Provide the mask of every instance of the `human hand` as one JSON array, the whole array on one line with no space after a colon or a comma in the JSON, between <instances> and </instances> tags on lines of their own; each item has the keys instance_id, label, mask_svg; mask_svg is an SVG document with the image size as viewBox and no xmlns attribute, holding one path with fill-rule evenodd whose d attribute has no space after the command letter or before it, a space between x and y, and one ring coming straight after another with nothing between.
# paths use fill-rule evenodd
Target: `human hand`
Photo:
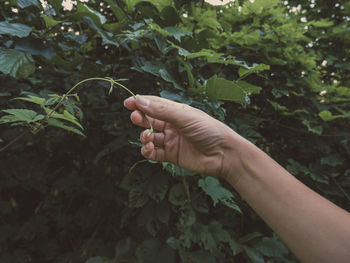
<instances>
[{"instance_id":1,"label":"human hand","mask_svg":"<svg viewBox=\"0 0 350 263\"><path fill-rule=\"evenodd\" d=\"M133 111L131 115L131 119L134 124L142 127L149 128L149 125L141 112L146 114L155 131L152 135L148 136L148 130L144 130L140 136L140 140L144 145L141 150L142 155L148 159L160 162L169 162L189 170L201 173L205 173L225 178L234 164L233 155L235 151L235 144L242 138L226 125L208 115L202 111L187 105L175 102L155 96L138 96L135 98L131 97L125 100L124 104L126 108Z\"/></svg>"}]
</instances>

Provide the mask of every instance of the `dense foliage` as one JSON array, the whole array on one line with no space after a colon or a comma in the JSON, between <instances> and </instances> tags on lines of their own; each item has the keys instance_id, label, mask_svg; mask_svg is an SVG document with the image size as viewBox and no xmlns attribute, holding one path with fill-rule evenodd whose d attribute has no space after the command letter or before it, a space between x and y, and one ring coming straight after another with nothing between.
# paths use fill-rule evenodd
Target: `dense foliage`
<instances>
[{"instance_id":1,"label":"dense foliage","mask_svg":"<svg viewBox=\"0 0 350 263\"><path fill-rule=\"evenodd\" d=\"M217 7L198 0L155 0L151 1L129 0L78 1L71 11L63 9L61 0L49 0L45 8L36 0L0 0L0 110L0 148L17 139L11 146L0 151L0 262L20 263L25 262L196 262L200 263L239 262L296 262L295 258L278 238L228 185L211 176L194 174L167 163L158 164L144 161L139 152L138 138L140 130L129 122L129 112L123 108L123 100L130 95L116 88L109 96L110 83L96 81L86 82L77 89L78 96L65 96L57 108L53 107L76 82L92 77L127 78L122 84L139 94L155 94L199 108L221 120L265 151L304 183L345 209L350 210L350 169L347 165L350 158L350 21L350 4L346 1L286 1L270 0L240 1ZM57 110L47 118L48 108Z\"/></svg>"}]
</instances>

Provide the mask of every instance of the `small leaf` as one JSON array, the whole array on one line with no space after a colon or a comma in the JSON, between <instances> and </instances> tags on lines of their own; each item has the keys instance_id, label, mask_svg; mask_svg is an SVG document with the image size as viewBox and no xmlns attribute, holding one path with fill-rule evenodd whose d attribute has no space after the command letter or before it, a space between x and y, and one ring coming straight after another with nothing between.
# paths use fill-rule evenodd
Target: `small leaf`
<instances>
[{"instance_id":1,"label":"small leaf","mask_svg":"<svg viewBox=\"0 0 350 263\"><path fill-rule=\"evenodd\" d=\"M229 207L235 210L240 213L242 213L240 209L237 205L234 199L234 197L232 193L220 185L219 179L209 176L204 179L200 179L198 182L198 186L201 187L204 192L211 197L214 203L214 207L219 201L228 207Z\"/></svg>"}]
</instances>

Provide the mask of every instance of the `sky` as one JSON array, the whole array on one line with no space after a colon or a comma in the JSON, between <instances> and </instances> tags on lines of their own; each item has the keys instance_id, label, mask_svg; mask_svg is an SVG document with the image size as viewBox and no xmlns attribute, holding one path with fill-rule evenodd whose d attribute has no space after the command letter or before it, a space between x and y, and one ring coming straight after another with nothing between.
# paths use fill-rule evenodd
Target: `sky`
<instances>
[{"instance_id":1,"label":"sky","mask_svg":"<svg viewBox=\"0 0 350 263\"><path fill-rule=\"evenodd\" d=\"M223 5L228 3L229 2L234 2L234 0L222 0L224 1L216 0L205 0L205 2L215 5Z\"/></svg>"}]
</instances>

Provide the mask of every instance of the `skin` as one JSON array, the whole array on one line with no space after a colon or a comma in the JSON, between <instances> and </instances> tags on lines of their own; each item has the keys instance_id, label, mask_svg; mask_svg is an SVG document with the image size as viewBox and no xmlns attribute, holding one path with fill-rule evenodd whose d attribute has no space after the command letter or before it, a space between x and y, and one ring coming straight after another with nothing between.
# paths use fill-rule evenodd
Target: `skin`
<instances>
[{"instance_id":1,"label":"skin","mask_svg":"<svg viewBox=\"0 0 350 263\"><path fill-rule=\"evenodd\" d=\"M148 128L148 124L141 112L146 113L156 132L149 137L147 128L141 133L140 140L144 145L141 149L141 153L145 158L160 162L164 161L173 163L186 169L201 173L207 173L222 178L227 181L280 237L301 262L330 262L335 263L350 262L350 214L327 200L304 185L261 150L239 135L227 126L203 112L190 106L153 96L136 96L136 98L128 98L124 103L125 107L133 111L130 118L135 125Z\"/></svg>"}]
</instances>

